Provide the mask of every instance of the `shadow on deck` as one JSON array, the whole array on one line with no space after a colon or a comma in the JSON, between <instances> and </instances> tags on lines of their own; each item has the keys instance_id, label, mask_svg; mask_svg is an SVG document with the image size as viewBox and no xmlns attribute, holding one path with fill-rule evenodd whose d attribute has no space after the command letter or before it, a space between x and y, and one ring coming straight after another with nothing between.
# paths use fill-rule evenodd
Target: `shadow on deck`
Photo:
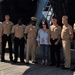
<instances>
[{"instance_id":1,"label":"shadow on deck","mask_svg":"<svg viewBox=\"0 0 75 75\"><path fill-rule=\"evenodd\" d=\"M36 65L30 65L30 68L25 71L22 75L74 75L74 73L69 70L61 70L61 68L59 68L47 66L39 65L40 64Z\"/></svg>"},{"instance_id":2,"label":"shadow on deck","mask_svg":"<svg viewBox=\"0 0 75 75\"><path fill-rule=\"evenodd\" d=\"M62 70L61 67L58 68L54 66L53 67L49 66L42 65L40 64L41 60L39 58L38 61L40 63L36 64L31 63L31 62L30 60L30 65L23 64L18 62L17 64L11 64L10 60L9 62L9 56L7 52L5 57L6 61L4 62L0 62L0 75L75 75L73 71L67 70ZM19 62L19 59L18 60Z\"/></svg>"}]
</instances>

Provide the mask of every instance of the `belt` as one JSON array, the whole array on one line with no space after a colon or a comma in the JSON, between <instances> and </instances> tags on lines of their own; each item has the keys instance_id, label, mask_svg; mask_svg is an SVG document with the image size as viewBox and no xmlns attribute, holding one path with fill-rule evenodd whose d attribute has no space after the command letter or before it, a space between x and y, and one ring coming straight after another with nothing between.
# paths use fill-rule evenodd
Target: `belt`
<instances>
[{"instance_id":1,"label":"belt","mask_svg":"<svg viewBox=\"0 0 75 75\"><path fill-rule=\"evenodd\" d=\"M64 40L71 40L69 39L61 39Z\"/></svg>"},{"instance_id":2,"label":"belt","mask_svg":"<svg viewBox=\"0 0 75 75\"><path fill-rule=\"evenodd\" d=\"M4 34L2 35L10 36L12 34Z\"/></svg>"},{"instance_id":3,"label":"belt","mask_svg":"<svg viewBox=\"0 0 75 75\"><path fill-rule=\"evenodd\" d=\"M59 39L57 38L50 38L53 40Z\"/></svg>"},{"instance_id":4,"label":"belt","mask_svg":"<svg viewBox=\"0 0 75 75\"><path fill-rule=\"evenodd\" d=\"M22 39L24 37L14 37L18 39Z\"/></svg>"},{"instance_id":5,"label":"belt","mask_svg":"<svg viewBox=\"0 0 75 75\"><path fill-rule=\"evenodd\" d=\"M27 38L30 39L37 39L35 38Z\"/></svg>"}]
</instances>

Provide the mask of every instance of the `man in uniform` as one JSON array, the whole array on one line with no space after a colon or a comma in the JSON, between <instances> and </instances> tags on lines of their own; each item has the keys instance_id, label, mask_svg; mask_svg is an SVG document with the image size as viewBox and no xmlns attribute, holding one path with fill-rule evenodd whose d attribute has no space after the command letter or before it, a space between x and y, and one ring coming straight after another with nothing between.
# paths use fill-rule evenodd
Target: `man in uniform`
<instances>
[{"instance_id":1,"label":"man in uniform","mask_svg":"<svg viewBox=\"0 0 75 75\"><path fill-rule=\"evenodd\" d=\"M5 52L6 42L8 42L9 49L10 57L10 61L14 60L13 59L12 54L12 45L11 36L11 32L13 24L10 20L9 22L10 16L8 15L9 14L5 15L5 20L2 24L2 28L1 26L2 32L2 51L1 58L1 62L4 62L5 60L4 55L5 57Z\"/></svg>"},{"instance_id":2,"label":"man in uniform","mask_svg":"<svg viewBox=\"0 0 75 75\"><path fill-rule=\"evenodd\" d=\"M35 59L35 55L36 43L36 38L39 27L36 25L37 18L35 17L31 17L31 24L26 27L25 34L27 34L27 44L26 57L26 63L29 64L29 57L31 53L31 58L33 63L36 63Z\"/></svg>"},{"instance_id":3,"label":"man in uniform","mask_svg":"<svg viewBox=\"0 0 75 75\"><path fill-rule=\"evenodd\" d=\"M74 47L74 51L75 49L75 22L73 26L73 31L74 35L73 37ZM71 71L75 71L75 65L71 70Z\"/></svg>"},{"instance_id":4,"label":"man in uniform","mask_svg":"<svg viewBox=\"0 0 75 75\"><path fill-rule=\"evenodd\" d=\"M54 15L52 19L52 25L50 26L50 42L51 42L51 45L50 46L51 63L50 66L54 66L56 64L56 67L59 67L60 66L60 34L61 34L61 27L57 24L57 18ZM55 57L56 56L56 57ZM56 58L56 59L55 59Z\"/></svg>"},{"instance_id":5,"label":"man in uniform","mask_svg":"<svg viewBox=\"0 0 75 75\"><path fill-rule=\"evenodd\" d=\"M2 46L2 34L1 25L0 27L0 54L1 56Z\"/></svg>"},{"instance_id":6,"label":"man in uniform","mask_svg":"<svg viewBox=\"0 0 75 75\"><path fill-rule=\"evenodd\" d=\"M62 41L62 45L65 59L65 63L63 67L61 68L64 69L69 69L71 65L71 54L70 49L71 45L71 41L73 38L73 31L72 26L68 24L68 17L67 16L63 16L62 19L62 23L63 25L61 35Z\"/></svg>"},{"instance_id":7,"label":"man in uniform","mask_svg":"<svg viewBox=\"0 0 75 75\"><path fill-rule=\"evenodd\" d=\"M20 46L20 62L23 63L24 63L24 53L25 41L24 36L25 28L26 26L22 24L22 22L20 18L18 21L18 25L17 23L14 27L13 25L12 31L12 35L14 35L14 56L15 60L14 58L14 63L17 63L18 57L18 51Z\"/></svg>"}]
</instances>

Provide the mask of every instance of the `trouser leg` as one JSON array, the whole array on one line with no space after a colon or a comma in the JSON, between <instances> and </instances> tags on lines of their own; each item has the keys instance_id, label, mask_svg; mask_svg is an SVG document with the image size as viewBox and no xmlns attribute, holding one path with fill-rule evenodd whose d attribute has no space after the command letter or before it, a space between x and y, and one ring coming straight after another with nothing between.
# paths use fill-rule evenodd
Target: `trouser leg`
<instances>
[{"instance_id":1,"label":"trouser leg","mask_svg":"<svg viewBox=\"0 0 75 75\"><path fill-rule=\"evenodd\" d=\"M51 45L50 49L51 61L52 64L55 64L55 46L53 45Z\"/></svg>"},{"instance_id":2,"label":"trouser leg","mask_svg":"<svg viewBox=\"0 0 75 75\"><path fill-rule=\"evenodd\" d=\"M60 48L58 44L56 47L56 61L57 67L59 65L60 67Z\"/></svg>"},{"instance_id":3,"label":"trouser leg","mask_svg":"<svg viewBox=\"0 0 75 75\"><path fill-rule=\"evenodd\" d=\"M63 39L62 43L63 49L65 60L65 65L64 63L65 67L70 68L71 64L71 58L70 45L70 40L64 41Z\"/></svg>"},{"instance_id":4,"label":"trouser leg","mask_svg":"<svg viewBox=\"0 0 75 75\"><path fill-rule=\"evenodd\" d=\"M14 61L17 61L18 57L18 52L19 42L15 37L14 41L15 39L14 44L14 59L15 57Z\"/></svg>"},{"instance_id":5,"label":"trouser leg","mask_svg":"<svg viewBox=\"0 0 75 75\"><path fill-rule=\"evenodd\" d=\"M20 61L23 62L24 62L24 38L20 40Z\"/></svg>"},{"instance_id":6,"label":"trouser leg","mask_svg":"<svg viewBox=\"0 0 75 75\"><path fill-rule=\"evenodd\" d=\"M13 60L12 51L13 53L12 48L12 46L11 35L8 37L8 41L9 51L9 56L10 60Z\"/></svg>"},{"instance_id":7,"label":"trouser leg","mask_svg":"<svg viewBox=\"0 0 75 75\"><path fill-rule=\"evenodd\" d=\"M31 46L32 46L31 51L31 55L33 63L34 62L37 60L35 60L35 56L36 52L35 54L36 48L36 40L33 40L33 42Z\"/></svg>"},{"instance_id":8,"label":"trouser leg","mask_svg":"<svg viewBox=\"0 0 75 75\"><path fill-rule=\"evenodd\" d=\"M30 42L31 41L27 40L27 45L26 56L26 62L29 62L30 50Z\"/></svg>"},{"instance_id":9,"label":"trouser leg","mask_svg":"<svg viewBox=\"0 0 75 75\"><path fill-rule=\"evenodd\" d=\"M1 56L1 60L4 60L5 58L5 50L7 38L6 35L3 35L2 38L2 49Z\"/></svg>"}]
</instances>

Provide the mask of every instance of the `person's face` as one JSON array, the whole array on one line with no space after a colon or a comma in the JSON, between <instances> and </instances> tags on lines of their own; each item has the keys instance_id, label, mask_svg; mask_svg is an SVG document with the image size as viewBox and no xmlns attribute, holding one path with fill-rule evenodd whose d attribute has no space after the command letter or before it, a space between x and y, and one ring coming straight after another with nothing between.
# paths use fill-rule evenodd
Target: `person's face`
<instances>
[{"instance_id":1,"label":"person's face","mask_svg":"<svg viewBox=\"0 0 75 75\"><path fill-rule=\"evenodd\" d=\"M18 24L21 25L22 25L22 21L20 20L18 20Z\"/></svg>"},{"instance_id":2,"label":"person's face","mask_svg":"<svg viewBox=\"0 0 75 75\"><path fill-rule=\"evenodd\" d=\"M52 23L55 24L57 23L57 19L53 18L55 19L52 19Z\"/></svg>"},{"instance_id":3,"label":"person's face","mask_svg":"<svg viewBox=\"0 0 75 75\"><path fill-rule=\"evenodd\" d=\"M42 27L45 28L46 28L46 26L45 22L42 22Z\"/></svg>"},{"instance_id":4,"label":"person's face","mask_svg":"<svg viewBox=\"0 0 75 75\"><path fill-rule=\"evenodd\" d=\"M5 15L5 20L9 20L10 19L9 15Z\"/></svg>"},{"instance_id":5,"label":"person's face","mask_svg":"<svg viewBox=\"0 0 75 75\"><path fill-rule=\"evenodd\" d=\"M67 24L67 19L63 18L62 19L62 24Z\"/></svg>"},{"instance_id":6,"label":"person's face","mask_svg":"<svg viewBox=\"0 0 75 75\"><path fill-rule=\"evenodd\" d=\"M32 21L32 25L34 25L35 27L36 21Z\"/></svg>"}]
</instances>

